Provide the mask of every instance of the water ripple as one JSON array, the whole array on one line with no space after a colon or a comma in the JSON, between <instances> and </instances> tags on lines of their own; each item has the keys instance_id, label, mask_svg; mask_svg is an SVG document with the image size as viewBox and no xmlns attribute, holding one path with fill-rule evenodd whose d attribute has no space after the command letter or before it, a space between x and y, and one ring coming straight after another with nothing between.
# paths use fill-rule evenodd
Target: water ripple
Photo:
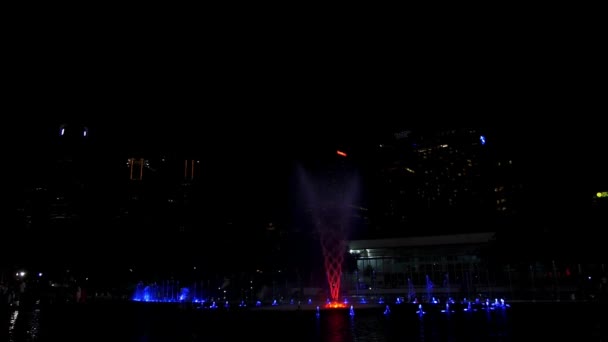
<instances>
[{"instance_id":1,"label":"water ripple","mask_svg":"<svg viewBox=\"0 0 608 342\"><path fill-rule=\"evenodd\" d=\"M28 324L29 329L26 332L27 337L29 341L33 341L37 339L39 334L40 328L40 309L35 309L32 313L29 321Z\"/></svg>"},{"instance_id":2,"label":"water ripple","mask_svg":"<svg viewBox=\"0 0 608 342\"><path fill-rule=\"evenodd\" d=\"M10 316L8 330L8 341L11 342L17 342L17 341L16 329L17 319L19 315L19 310L15 310Z\"/></svg>"}]
</instances>

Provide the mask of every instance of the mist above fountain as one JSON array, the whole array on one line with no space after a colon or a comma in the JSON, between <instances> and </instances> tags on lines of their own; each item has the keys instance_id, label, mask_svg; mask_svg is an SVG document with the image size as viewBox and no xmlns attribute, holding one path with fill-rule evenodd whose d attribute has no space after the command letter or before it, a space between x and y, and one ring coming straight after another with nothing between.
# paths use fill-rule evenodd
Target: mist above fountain
<instances>
[{"instance_id":1,"label":"mist above fountain","mask_svg":"<svg viewBox=\"0 0 608 342\"><path fill-rule=\"evenodd\" d=\"M344 308L348 306L339 301L341 284L343 262L347 249L347 241L351 224L353 204L357 196L359 183L357 177L349 173L347 169L338 165L333 164L334 168L327 170L313 180L310 173L300 169L300 177L301 193L305 194L305 199L311 211L314 227L318 234L322 250L325 272L330 296L326 307L333 308Z\"/></svg>"}]
</instances>

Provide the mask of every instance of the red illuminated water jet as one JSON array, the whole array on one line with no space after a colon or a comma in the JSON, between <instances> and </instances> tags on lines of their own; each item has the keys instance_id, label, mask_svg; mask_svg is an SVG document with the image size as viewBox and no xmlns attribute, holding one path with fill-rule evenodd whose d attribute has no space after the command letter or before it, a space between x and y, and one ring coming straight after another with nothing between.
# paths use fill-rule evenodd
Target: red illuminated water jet
<instances>
[{"instance_id":1,"label":"red illuminated water jet","mask_svg":"<svg viewBox=\"0 0 608 342\"><path fill-rule=\"evenodd\" d=\"M306 172L302 169L300 174L302 182L302 189L312 209L312 218L319 236L322 249L324 268L328 286L329 297L324 307L329 308L344 308L348 306L339 300L341 287L342 269L347 247L347 231L353 217L353 204L358 196L359 182L356 173L350 169L346 162L348 154L343 151L339 150L335 153L340 157L327 170L323 169L320 178L313 181Z\"/></svg>"},{"instance_id":2,"label":"red illuminated water jet","mask_svg":"<svg viewBox=\"0 0 608 342\"><path fill-rule=\"evenodd\" d=\"M346 307L346 305L339 302L340 291L344 253L346 246L346 242L343 237L344 235L341 229L325 229L320 232L321 242L324 260L324 265L330 293L330 301L325 307Z\"/></svg>"}]
</instances>

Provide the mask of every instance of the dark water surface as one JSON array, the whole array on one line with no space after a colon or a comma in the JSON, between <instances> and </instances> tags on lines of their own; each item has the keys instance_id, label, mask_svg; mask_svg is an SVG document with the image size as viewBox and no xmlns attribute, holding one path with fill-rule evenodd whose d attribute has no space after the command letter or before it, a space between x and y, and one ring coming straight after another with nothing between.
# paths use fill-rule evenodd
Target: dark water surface
<instances>
[{"instance_id":1,"label":"dark water surface","mask_svg":"<svg viewBox=\"0 0 608 342\"><path fill-rule=\"evenodd\" d=\"M500 341L561 340L570 339L580 341L606 341L607 308L591 303L532 303L514 304L505 310L480 310L476 312L465 312L459 307L450 315L440 312L439 307L429 306L425 315L417 315L415 306L406 305L392 306L390 315L384 315L382 308L356 309L354 316L350 316L348 310L322 310L318 318L314 310L224 311L201 310L169 304L141 303L101 303L95 304L45 306L18 310L4 309L3 313L0 341L221 341L249 340L272 341Z\"/></svg>"}]
</instances>

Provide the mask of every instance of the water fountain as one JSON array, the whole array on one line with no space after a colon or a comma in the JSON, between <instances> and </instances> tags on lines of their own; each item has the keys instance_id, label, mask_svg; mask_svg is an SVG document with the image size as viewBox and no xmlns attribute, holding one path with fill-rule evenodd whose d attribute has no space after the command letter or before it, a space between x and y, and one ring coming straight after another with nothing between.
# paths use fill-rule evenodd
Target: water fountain
<instances>
[{"instance_id":1,"label":"water fountain","mask_svg":"<svg viewBox=\"0 0 608 342\"><path fill-rule=\"evenodd\" d=\"M168 281L155 282L148 284L141 282L137 284L132 297L132 301L147 302L163 302L167 303L184 302L193 302L195 303L202 302L198 295L200 294L194 282L194 290L191 292L191 287L182 285L179 281L170 280Z\"/></svg>"},{"instance_id":2,"label":"water fountain","mask_svg":"<svg viewBox=\"0 0 608 342\"><path fill-rule=\"evenodd\" d=\"M447 297L450 297L450 286L449 273L446 273L444 278L444 282L443 285L447 290Z\"/></svg>"},{"instance_id":3,"label":"water fountain","mask_svg":"<svg viewBox=\"0 0 608 342\"><path fill-rule=\"evenodd\" d=\"M429 302L431 302L431 296L433 285L433 284L428 275L426 275L426 282L427 300Z\"/></svg>"},{"instance_id":4,"label":"water fountain","mask_svg":"<svg viewBox=\"0 0 608 342\"><path fill-rule=\"evenodd\" d=\"M135 301L152 302L178 302L186 300L189 295L189 288L180 288L178 283L172 283L174 282L166 284L168 285L153 283L147 286L140 282L136 287L135 292L132 299Z\"/></svg>"},{"instance_id":5,"label":"water fountain","mask_svg":"<svg viewBox=\"0 0 608 342\"><path fill-rule=\"evenodd\" d=\"M343 262L347 247L348 230L350 223L352 205L357 189L358 182L352 177L341 175L339 180L335 177L314 182L301 170L300 177L302 187L312 211L312 218L320 240L324 264L325 273L329 290L329 300L325 307L332 308L344 308L348 306L339 301L340 294ZM344 169L337 168L338 173L343 173Z\"/></svg>"},{"instance_id":6,"label":"water fountain","mask_svg":"<svg viewBox=\"0 0 608 342\"><path fill-rule=\"evenodd\" d=\"M450 308L450 303L448 302L450 301L446 302L445 309L442 309L441 312L444 313L452 313L455 311Z\"/></svg>"},{"instance_id":7,"label":"water fountain","mask_svg":"<svg viewBox=\"0 0 608 342\"><path fill-rule=\"evenodd\" d=\"M390 309L389 305L386 305L384 313L384 315L389 315L390 313Z\"/></svg>"},{"instance_id":8,"label":"water fountain","mask_svg":"<svg viewBox=\"0 0 608 342\"><path fill-rule=\"evenodd\" d=\"M324 262L324 266L330 292L330 307L343 306L338 304L339 299L342 273L342 268L344 257L344 251L347 249L344 230L344 226L331 222L333 219L326 216L323 220L319 220L317 228L319 230Z\"/></svg>"},{"instance_id":9,"label":"water fountain","mask_svg":"<svg viewBox=\"0 0 608 342\"><path fill-rule=\"evenodd\" d=\"M412 278L408 278L408 298L407 302L411 302L410 303L414 300L415 296L415 291L413 283L411 279Z\"/></svg>"},{"instance_id":10,"label":"water fountain","mask_svg":"<svg viewBox=\"0 0 608 342\"><path fill-rule=\"evenodd\" d=\"M478 310L472 307L472 303L469 301L465 302L467 303L466 307L464 309L465 312L471 312L476 311Z\"/></svg>"},{"instance_id":11,"label":"water fountain","mask_svg":"<svg viewBox=\"0 0 608 342\"><path fill-rule=\"evenodd\" d=\"M189 288L181 288L180 291L178 298L179 301L181 302L185 301L189 299L189 295L190 291Z\"/></svg>"},{"instance_id":12,"label":"water fountain","mask_svg":"<svg viewBox=\"0 0 608 342\"><path fill-rule=\"evenodd\" d=\"M422 315L426 314L425 310L424 312L423 309L422 304L419 304L418 306L418 310L416 312L417 314Z\"/></svg>"}]
</instances>

